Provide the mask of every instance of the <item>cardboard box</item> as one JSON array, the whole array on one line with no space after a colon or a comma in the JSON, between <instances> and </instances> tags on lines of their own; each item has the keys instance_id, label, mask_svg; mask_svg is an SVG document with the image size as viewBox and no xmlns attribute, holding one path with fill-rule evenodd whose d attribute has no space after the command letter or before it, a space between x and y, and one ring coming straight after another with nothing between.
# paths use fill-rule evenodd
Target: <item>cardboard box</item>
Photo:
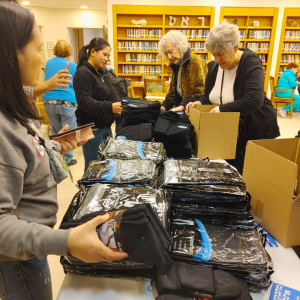
<instances>
[{"instance_id":1,"label":"cardboard box","mask_svg":"<svg viewBox=\"0 0 300 300\"><path fill-rule=\"evenodd\" d=\"M285 247L300 245L300 186L299 175L300 153L300 139L296 138L294 139L281 139L265 140L249 141L246 148L245 162L243 173L243 178L252 197L251 204L252 208L251 212L259 224L261 224L279 243ZM293 200L294 195L298 196Z\"/></svg>"},{"instance_id":2,"label":"cardboard box","mask_svg":"<svg viewBox=\"0 0 300 300\"><path fill-rule=\"evenodd\" d=\"M235 112L217 113L209 113L209 111L217 105L199 105L194 108L190 107L190 114L189 118L191 122L195 127L193 143L194 157L205 157L207 156L211 159L233 159L235 158L238 133L239 119L240 114Z\"/></svg>"}]
</instances>

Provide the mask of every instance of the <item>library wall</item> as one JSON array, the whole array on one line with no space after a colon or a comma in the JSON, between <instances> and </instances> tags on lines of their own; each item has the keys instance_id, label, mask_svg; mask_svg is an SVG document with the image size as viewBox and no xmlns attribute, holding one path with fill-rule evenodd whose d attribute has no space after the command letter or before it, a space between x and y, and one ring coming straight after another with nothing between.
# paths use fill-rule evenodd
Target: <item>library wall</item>
<instances>
[{"instance_id":1,"label":"library wall","mask_svg":"<svg viewBox=\"0 0 300 300\"><path fill-rule=\"evenodd\" d=\"M277 55L279 48L280 37L281 33L281 29L284 12L284 7L298 7L299 5L298 1L292 0L266 0L262 3L261 0L255 0L242 2L238 0L189 0L188 2L189 6L215 6L215 24L219 24L220 12L222 6L245 7L260 7L263 5L265 7L278 7L279 9L276 32L273 55L272 59L270 75L275 75L277 59ZM107 0L108 31L109 40L113 42L113 28L112 9L112 5L160 5L181 6L185 4L182 1L176 0L145 0L141 1L135 0ZM270 97L270 90L267 95ZM111 59L113 62L113 57Z\"/></svg>"},{"instance_id":2,"label":"library wall","mask_svg":"<svg viewBox=\"0 0 300 300\"><path fill-rule=\"evenodd\" d=\"M107 17L107 11L102 9L92 10L73 9L55 8L48 8L31 6L30 9L35 16L38 25L42 27L42 30L44 38L44 46L46 49L47 42L51 42L56 43L59 38L69 41L68 28L96 28L103 29L103 25L106 25ZM45 59L48 60L47 50L45 52Z\"/></svg>"}]
</instances>

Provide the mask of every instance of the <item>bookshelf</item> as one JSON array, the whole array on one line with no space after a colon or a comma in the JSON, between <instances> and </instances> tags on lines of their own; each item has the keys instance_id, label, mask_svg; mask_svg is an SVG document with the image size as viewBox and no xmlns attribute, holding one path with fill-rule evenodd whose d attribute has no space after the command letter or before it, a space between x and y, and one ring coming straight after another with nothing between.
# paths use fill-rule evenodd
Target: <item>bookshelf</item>
<instances>
[{"instance_id":1,"label":"bookshelf","mask_svg":"<svg viewBox=\"0 0 300 300\"><path fill-rule=\"evenodd\" d=\"M161 78L169 78L171 69L163 59L157 54L157 46L161 37L171 30L179 30L189 37L188 39L193 52L207 60L211 60L211 54L204 50L204 42L207 35L214 24L214 7L184 6L165 6L113 5L113 33L114 69L117 76L125 78L130 78L132 82L141 80L142 74L159 74ZM135 25L131 24L131 20L140 20L143 19L147 20L147 25ZM182 17L189 17L188 26L181 26ZM177 19L173 26L169 25L170 15ZM202 20L196 19L202 16Z\"/></svg>"},{"instance_id":2,"label":"bookshelf","mask_svg":"<svg viewBox=\"0 0 300 300\"><path fill-rule=\"evenodd\" d=\"M276 86L281 75L285 70L287 65L292 62L300 65L300 8L285 8L281 32L280 42L278 52L277 62L275 76L274 81ZM289 22L290 18L297 23ZM297 25L298 23L298 28L290 25Z\"/></svg>"},{"instance_id":3,"label":"bookshelf","mask_svg":"<svg viewBox=\"0 0 300 300\"><path fill-rule=\"evenodd\" d=\"M248 48L259 55L262 61L265 73L264 82L264 89L266 93L268 89L270 72L273 52L278 13L278 8L266 7L261 7L257 8L253 7L221 7L220 18L220 22L226 19L229 23L233 23L236 19L241 35L241 42L239 47ZM259 21L259 26L254 26L254 21Z\"/></svg>"}]
</instances>

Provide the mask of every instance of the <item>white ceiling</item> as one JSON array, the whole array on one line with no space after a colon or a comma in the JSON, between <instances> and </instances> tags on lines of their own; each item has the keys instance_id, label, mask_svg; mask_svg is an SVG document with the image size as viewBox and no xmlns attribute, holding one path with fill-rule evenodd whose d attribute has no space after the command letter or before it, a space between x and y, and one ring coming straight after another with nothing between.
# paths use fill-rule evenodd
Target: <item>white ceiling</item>
<instances>
[{"instance_id":1,"label":"white ceiling","mask_svg":"<svg viewBox=\"0 0 300 300\"><path fill-rule=\"evenodd\" d=\"M46 7L55 8L80 8L80 6L84 6L82 5L88 6L89 9L107 9L107 0L28 0L31 4L29 5L34 6ZM23 0L19 0L20 3Z\"/></svg>"}]
</instances>

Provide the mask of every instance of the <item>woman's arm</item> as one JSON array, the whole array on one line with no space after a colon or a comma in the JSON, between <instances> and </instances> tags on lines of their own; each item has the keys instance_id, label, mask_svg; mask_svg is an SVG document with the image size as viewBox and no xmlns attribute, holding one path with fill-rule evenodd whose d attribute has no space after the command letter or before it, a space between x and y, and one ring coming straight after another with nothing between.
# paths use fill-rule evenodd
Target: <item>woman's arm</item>
<instances>
[{"instance_id":1,"label":"woman's arm","mask_svg":"<svg viewBox=\"0 0 300 300\"><path fill-rule=\"evenodd\" d=\"M174 78L175 76L173 71L171 81L170 83L169 90L168 94L167 94L165 99L162 104L162 109L170 110L175 104L175 100L174 102L175 96L175 83Z\"/></svg>"},{"instance_id":2,"label":"woman's arm","mask_svg":"<svg viewBox=\"0 0 300 300\"><path fill-rule=\"evenodd\" d=\"M199 101L200 99L204 94L205 88L205 81L207 76L208 70L206 62L201 58L197 58L191 60L187 68L187 73L192 76L189 79L191 87L187 94L183 99L180 104L181 105L185 107L189 102Z\"/></svg>"}]
</instances>

